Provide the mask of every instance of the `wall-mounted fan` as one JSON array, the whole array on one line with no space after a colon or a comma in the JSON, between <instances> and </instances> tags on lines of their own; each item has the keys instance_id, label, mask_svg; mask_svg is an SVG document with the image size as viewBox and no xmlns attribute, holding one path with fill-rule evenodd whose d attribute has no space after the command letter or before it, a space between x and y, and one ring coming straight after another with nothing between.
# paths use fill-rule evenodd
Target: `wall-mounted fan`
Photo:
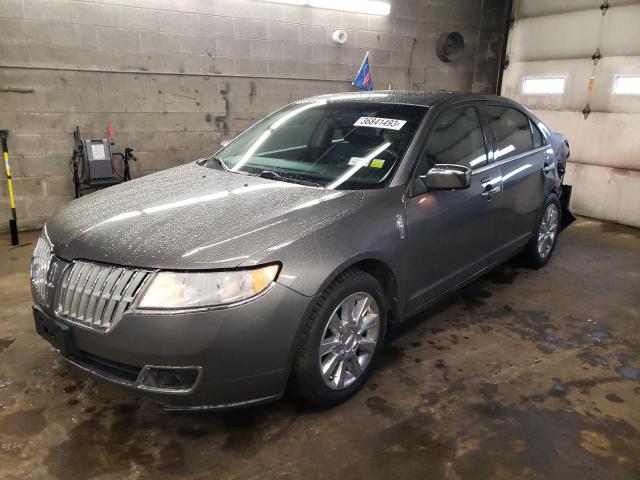
<instances>
[{"instance_id":1,"label":"wall-mounted fan","mask_svg":"<svg viewBox=\"0 0 640 480\"><path fill-rule=\"evenodd\" d=\"M457 60L462 56L464 48L464 37L458 32L448 32L440 35L436 45L436 52L439 59L445 63L449 63Z\"/></svg>"}]
</instances>

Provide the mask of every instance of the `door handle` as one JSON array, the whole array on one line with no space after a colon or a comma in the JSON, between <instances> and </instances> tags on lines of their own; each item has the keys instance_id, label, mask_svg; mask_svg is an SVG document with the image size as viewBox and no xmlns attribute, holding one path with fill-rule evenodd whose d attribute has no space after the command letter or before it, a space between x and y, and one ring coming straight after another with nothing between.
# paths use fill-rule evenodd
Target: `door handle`
<instances>
[{"instance_id":1,"label":"door handle","mask_svg":"<svg viewBox=\"0 0 640 480\"><path fill-rule=\"evenodd\" d=\"M553 163L549 164L545 163L542 169L542 172L545 174L552 172L556 165Z\"/></svg>"},{"instance_id":2,"label":"door handle","mask_svg":"<svg viewBox=\"0 0 640 480\"><path fill-rule=\"evenodd\" d=\"M493 196L501 192L502 190L502 186L500 185L493 187L491 185L487 185L485 191L481 193L482 196L490 200Z\"/></svg>"}]
</instances>

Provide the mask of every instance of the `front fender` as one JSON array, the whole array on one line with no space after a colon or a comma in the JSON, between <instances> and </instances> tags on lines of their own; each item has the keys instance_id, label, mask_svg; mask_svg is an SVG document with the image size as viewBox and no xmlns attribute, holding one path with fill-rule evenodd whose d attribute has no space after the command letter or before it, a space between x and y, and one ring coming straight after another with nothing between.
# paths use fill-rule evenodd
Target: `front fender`
<instances>
[{"instance_id":1,"label":"front fender","mask_svg":"<svg viewBox=\"0 0 640 480\"><path fill-rule=\"evenodd\" d=\"M361 203L352 209L341 214L264 251L250 259L245 264L252 265L277 261L283 265L277 282L307 296L313 296L322 292L334 278L354 264L364 260L377 260L386 264L391 270L398 281L398 291L403 290L399 280L404 276L404 242L401 238L396 223L396 215L405 215L402 200L403 187L395 188L367 191Z\"/></svg>"}]
</instances>

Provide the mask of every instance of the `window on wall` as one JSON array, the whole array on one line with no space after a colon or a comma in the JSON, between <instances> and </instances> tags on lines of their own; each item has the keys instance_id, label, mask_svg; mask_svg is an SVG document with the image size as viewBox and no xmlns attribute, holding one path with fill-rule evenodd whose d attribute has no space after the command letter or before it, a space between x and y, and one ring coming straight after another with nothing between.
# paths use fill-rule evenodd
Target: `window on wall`
<instances>
[{"instance_id":1,"label":"window on wall","mask_svg":"<svg viewBox=\"0 0 640 480\"><path fill-rule=\"evenodd\" d=\"M621 76L616 76L614 80L613 91L614 94L627 95L640 95L640 75L636 76L624 75L619 75Z\"/></svg>"},{"instance_id":2,"label":"window on wall","mask_svg":"<svg viewBox=\"0 0 640 480\"><path fill-rule=\"evenodd\" d=\"M522 85L522 93L527 94L563 94L565 86L565 77L524 77Z\"/></svg>"}]
</instances>

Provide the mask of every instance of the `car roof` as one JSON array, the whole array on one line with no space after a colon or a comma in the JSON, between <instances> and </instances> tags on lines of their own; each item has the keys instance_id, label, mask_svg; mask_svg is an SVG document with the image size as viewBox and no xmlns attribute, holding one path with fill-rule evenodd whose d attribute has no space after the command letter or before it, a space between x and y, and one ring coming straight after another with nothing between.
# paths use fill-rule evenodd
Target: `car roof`
<instances>
[{"instance_id":1,"label":"car roof","mask_svg":"<svg viewBox=\"0 0 640 480\"><path fill-rule=\"evenodd\" d=\"M328 94L312 97L302 100L302 102L313 102L322 100L336 102L356 101L361 102L381 103L415 105L429 107L441 102L453 103L457 101L474 100L500 100L509 102L509 100L495 95L485 95L469 93L456 93L444 90L422 91L394 90L378 90L380 91L356 92L348 92Z\"/></svg>"}]
</instances>

